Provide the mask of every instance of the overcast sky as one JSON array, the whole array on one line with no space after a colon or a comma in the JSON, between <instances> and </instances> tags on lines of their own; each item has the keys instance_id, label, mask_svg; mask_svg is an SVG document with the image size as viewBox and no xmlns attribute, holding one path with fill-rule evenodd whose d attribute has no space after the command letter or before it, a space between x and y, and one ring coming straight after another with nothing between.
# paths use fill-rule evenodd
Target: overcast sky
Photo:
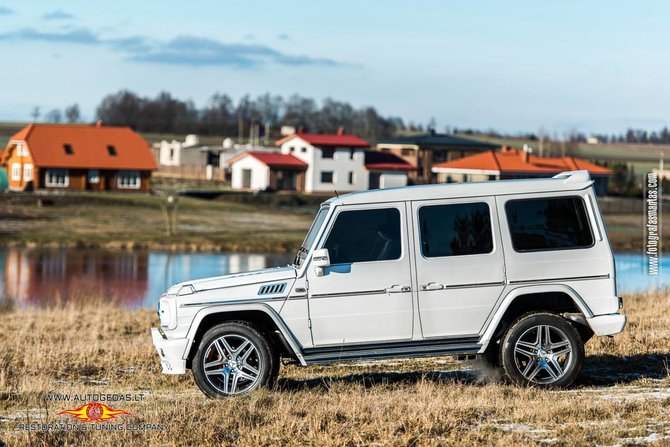
<instances>
[{"instance_id":1,"label":"overcast sky","mask_svg":"<svg viewBox=\"0 0 670 447\"><path fill-rule=\"evenodd\" d=\"M667 85L670 69L670 2L662 1L422 1L369 0L307 1L221 0L205 1L139 0L91 1L0 0L0 52L3 64L0 74L0 120L29 120L32 107L39 106L43 112L78 102L86 119L93 120L95 107L104 95L126 88L151 97L163 89L203 106L214 91L226 92L236 100L245 93L299 94L320 100L327 97L348 101L356 106L373 105L382 113L425 124L434 116L439 130L451 126L510 131L561 131L573 128L587 132L617 132L629 127L656 129L670 124L670 89Z\"/></svg>"}]
</instances>

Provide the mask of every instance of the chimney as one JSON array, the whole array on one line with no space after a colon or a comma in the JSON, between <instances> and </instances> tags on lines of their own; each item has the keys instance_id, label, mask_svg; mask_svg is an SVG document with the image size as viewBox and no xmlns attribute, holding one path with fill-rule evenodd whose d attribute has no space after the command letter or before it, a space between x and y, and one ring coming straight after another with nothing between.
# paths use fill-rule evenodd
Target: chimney
<instances>
[{"instance_id":1,"label":"chimney","mask_svg":"<svg viewBox=\"0 0 670 447\"><path fill-rule=\"evenodd\" d=\"M98 120L97 122L96 120L95 127L99 128L102 127L103 127L103 122L102 120Z\"/></svg>"},{"instance_id":2,"label":"chimney","mask_svg":"<svg viewBox=\"0 0 670 447\"><path fill-rule=\"evenodd\" d=\"M340 136L342 136L344 133L344 127L342 126L340 126L337 131L337 135Z\"/></svg>"},{"instance_id":3,"label":"chimney","mask_svg":"<svg viewBox=\"0 0 670 447\"><path fill-rule=\"evenodd\" d=\"M304 132L304 126L300 125L302 126L299 126L297 130L297 134L303 134Z\"/></svg>"},{"instance_id":4,"label":"chimney","mask_svg":"<svg viewBox=\"0 0 670 447\"><path fill-rule=\"evenodd\" d=\"M532 152L532 148L531 148L524 144L523 149L520 153L522 160L524 163L528 163L529 161L530 155Z\"/></svg>"},{"instance_id":5,"label":"chimney","mask_svg":"<svg viewBox=\"0 0 670 447\"><path fill-rule=\"evenodd\" d=\"M504 144L501 148L501 153L506 154L509 150L507 146L505 145Z\"/></svg>"}]
</instances>

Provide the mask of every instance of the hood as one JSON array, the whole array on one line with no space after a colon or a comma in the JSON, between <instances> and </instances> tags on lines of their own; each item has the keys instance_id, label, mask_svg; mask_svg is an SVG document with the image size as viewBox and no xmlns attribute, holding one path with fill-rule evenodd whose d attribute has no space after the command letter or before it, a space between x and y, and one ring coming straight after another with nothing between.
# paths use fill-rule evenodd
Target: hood
<instances>
[{"instance_id":1,"label":"hood","mask_svg":"<svg viewBox=\"0 0 670 447\"><path fill-rule=\"evenodd\" d=\"M279 267L257 270L248 272L225 275L185 281L174 285L169 288L167 292L168 295L176 295L183 286L191 286L194 292L248 285L253 284L283 280L294 279L297 273L294 267L290 266Z\"/></svg>"}]
</instances>

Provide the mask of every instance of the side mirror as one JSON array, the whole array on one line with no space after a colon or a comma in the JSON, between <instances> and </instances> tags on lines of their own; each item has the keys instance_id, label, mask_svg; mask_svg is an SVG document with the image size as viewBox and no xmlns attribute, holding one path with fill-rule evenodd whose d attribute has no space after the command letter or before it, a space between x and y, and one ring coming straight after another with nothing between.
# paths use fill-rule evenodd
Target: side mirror
<instances>
[{"instance_id":1,"label":"side mirror","mask_svg":"<svg viewBox=\"0 0 670 447\"><path fill-rule=\"evenodd\" d=\"M322 248L315 251L312 257L312 262L315 268L315 274L319 277L323 276L324 268L330 266L330 259L328 249Z\"/></svg>"}]
</instances>

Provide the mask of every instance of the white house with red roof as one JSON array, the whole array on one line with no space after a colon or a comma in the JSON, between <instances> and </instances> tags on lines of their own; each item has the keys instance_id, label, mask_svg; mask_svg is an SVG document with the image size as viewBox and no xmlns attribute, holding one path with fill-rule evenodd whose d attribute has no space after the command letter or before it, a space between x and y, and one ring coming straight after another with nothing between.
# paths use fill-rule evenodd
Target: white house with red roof
<instances>
[{"instance_id":1,"label":"white house with red roof","mask_svg":"<svg viewBox=\"0 0 670 447\"><path fill-rule=\"evenodd\" d=\"M346 135L341 128L336 134L327 134L305 133L300 130L277 141L279 153L271 154L249 151L232 158L228 163L232 172L231 186L235 189L266 190L295 190L308 193L317 192L347 192L407 185L407 172L416 168L396 155L369 151L370 146L368 142L354 135Z\"/></svg>"},{"instance_id":2,"label":"white house with red roof","mask_svg":"<svg viewBox=\"0 0 670 447\"><path fill-rule=\"evenodd\" d=\"M291 190L304 191L305 176L308 166L305 162L290 154L274 153L255 151L246 151L231 158L228 163L231 168L231 185L233 189L256 190Z\"/></svg>"}]
</instances>

